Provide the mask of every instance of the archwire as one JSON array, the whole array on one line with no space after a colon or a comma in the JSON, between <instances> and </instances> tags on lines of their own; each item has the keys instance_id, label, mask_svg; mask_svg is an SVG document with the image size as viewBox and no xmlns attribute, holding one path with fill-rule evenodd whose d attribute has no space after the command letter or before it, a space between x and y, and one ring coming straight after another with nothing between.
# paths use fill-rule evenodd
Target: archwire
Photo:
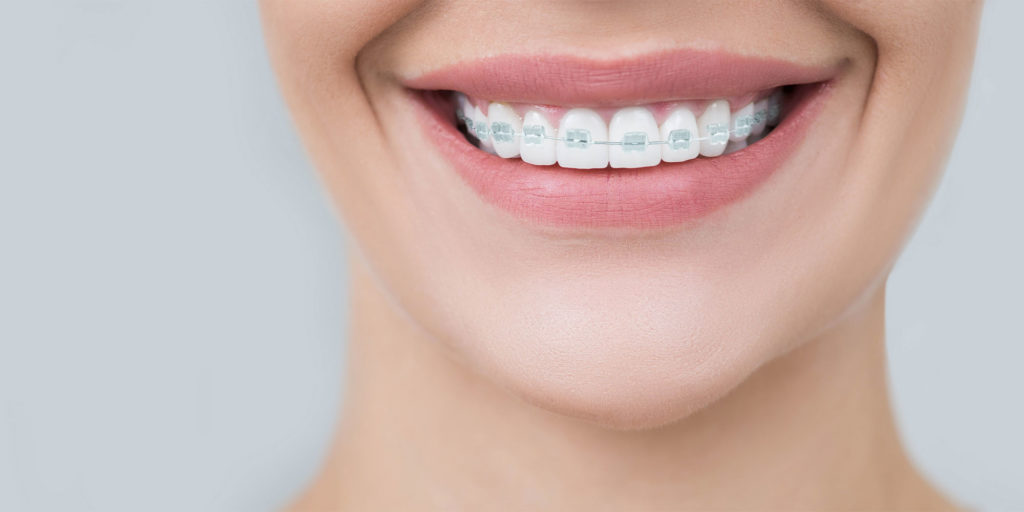
<instances>
[{"instance_id":1,"label":"archwire","mask_svg":"<svg viewBox=\"0 0 1024 512\"><path fill-rule=\"evenodd\" d=\"M711 123L705 126L707 135L698 137L688 129L678 129L670 131L667 135L667 140L649 140L646 132L639 131L625 132L621 141L604 141L592 140L590 131L585 129L567 129L564 137L546 133L544 125L524 125L518 133L511 124L504 122L476 122L459 109L456 113L457 119L465 125L468 132L481 141L490 139L496 142L512 142L517 138L521 138L524 145L536 145L548 141L566 142L566 147L584 149L592 145L622 146L624 151L642 151L649 145L666 145L672 150L688 149L693 142L709 141L713 143L727 143L731 135L741 138L749 136L753 127L761 122L772 123L778 121L780 106L774 102L769 102L768 106L749 115L739 117L735 121L736 128L731 130L725 123Z\"/></svg>"}]
</instances>

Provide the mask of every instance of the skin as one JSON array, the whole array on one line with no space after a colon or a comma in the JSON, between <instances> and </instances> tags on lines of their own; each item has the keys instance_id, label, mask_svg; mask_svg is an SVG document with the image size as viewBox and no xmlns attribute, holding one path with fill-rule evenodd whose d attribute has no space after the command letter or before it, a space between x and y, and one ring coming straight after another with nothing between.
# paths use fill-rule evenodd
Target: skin
<instances>
[{"instance_id":1,"label":"skin","mask_svg":"<svg viewBox=\"0 0 1024 512\"><path fill-rule=\"evenodd\" d=\"M296 124L345 222L350 239L353 306L346 397L334 445L321 473L294 505L294 510L503 509L561 510L772 509L950 509L953 505L921 478L901 448L886 396L884 345L884 280L936 186L960 119L975 42L981 3L965 1L643 2L565 0L540 2L262 0L268 46ZM515 48L609 58L678 47L713 48L813 65L843 64L831 98L802 145L787 164L753 194L694 222L658 231L558 229L523 222L483 202L464 184L423 134L399 79L488 53L496 40Z\"/></svg>"}]
</instances>

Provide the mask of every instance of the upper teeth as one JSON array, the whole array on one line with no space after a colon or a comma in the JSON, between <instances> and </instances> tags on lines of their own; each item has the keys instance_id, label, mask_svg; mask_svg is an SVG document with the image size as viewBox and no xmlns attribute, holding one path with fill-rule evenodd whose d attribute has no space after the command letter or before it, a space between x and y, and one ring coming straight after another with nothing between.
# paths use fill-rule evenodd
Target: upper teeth
<instances>
[{"instance_id":1,"label":"upper teeth","mask_svg":"<svg viewBox=\"0 0 1024 512\"><path fill-rule=\"evenodd\" d=\"M647 107L627 107L616 111L608 124L594 109L576 108L566 111L555 127L540 109L528 108L522 117L508 104L496 102L489 103L486 115L463 94L457 93L457 118L467 126L467 132L479 141L481 149L505 158L521 157L524 162L536 165L551 165L557 163L563 167L583 169L649 167L662 162L680 162L701 156L714 157L746 147L748 139L755 140L764 134L766 127L775 124L779 117L781 93L777 90L770 97L747 104L733 113L727 100L711 101L698 118L689 107L679 106L671 110L660 125Z\"/></svg>"}]
</instances>

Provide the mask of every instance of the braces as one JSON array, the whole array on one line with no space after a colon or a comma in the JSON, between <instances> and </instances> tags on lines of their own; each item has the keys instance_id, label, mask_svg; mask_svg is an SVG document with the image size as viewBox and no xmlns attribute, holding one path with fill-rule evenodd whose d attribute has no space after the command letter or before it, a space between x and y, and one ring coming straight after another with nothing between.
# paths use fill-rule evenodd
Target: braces
<instances>
[{"instance_id":1,"label":"braces","mask_svg":"<svg viewBox=\"0 0 1024 512\"><path fill-rule=\"evenodd\" d=\"M771 102L767 108L758 111L751 115L741 117L736 120L736 130L730 130L727 125L720 123L707 124L709 135L702 137L694 137L692 131L688 129L671 130L668 134L668 140L647 140L647 132L626 132L621 141L593 141L588 129L567 129L565 137L547 135L543 125L524 125L521 132L516 132L509 123L502 122L488 123L477 123L471 118L460 111L456 112L457 120L464 124L468 132L481 141L491 139L496 142L512 142L516 138L522 138L524 144L531 145L540 144L546 140L566 143L566 147L584 149L592 145L608 145L623 146L623 152L642 151L649 145L668 145L671 150L688 149L691 143L705 141L716 143L727 143L732 134L742 138L749 136L754 125L764 122L771 124L776 122L780 115L780 105Z\"/></svg>"}]
</instances>

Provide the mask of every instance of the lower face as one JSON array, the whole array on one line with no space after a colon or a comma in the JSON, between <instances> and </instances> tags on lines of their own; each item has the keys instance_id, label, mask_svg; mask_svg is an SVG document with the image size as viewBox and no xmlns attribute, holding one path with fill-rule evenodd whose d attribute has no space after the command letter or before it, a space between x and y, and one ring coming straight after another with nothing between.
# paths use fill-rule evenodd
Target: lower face
<instances>
[{"instance_id":1,"label":"lower face","mask_svg":"<svg viewBox=\"0 0 1024 512\"><path fill-rule=\"evenodd\" d=\"M544 408L619 428L651 427L679 419L715 400L768 361L827 332L878 290L930 195L954 138L972 58L979 7L976 3L924 0L865 4L838 1L796 2L629 2L490 2L405 0L326 2L264 0L262 4L270 51L298 126L356 244L380 286L409 320L485 378Z\"/></svg>"}]
</instances>

